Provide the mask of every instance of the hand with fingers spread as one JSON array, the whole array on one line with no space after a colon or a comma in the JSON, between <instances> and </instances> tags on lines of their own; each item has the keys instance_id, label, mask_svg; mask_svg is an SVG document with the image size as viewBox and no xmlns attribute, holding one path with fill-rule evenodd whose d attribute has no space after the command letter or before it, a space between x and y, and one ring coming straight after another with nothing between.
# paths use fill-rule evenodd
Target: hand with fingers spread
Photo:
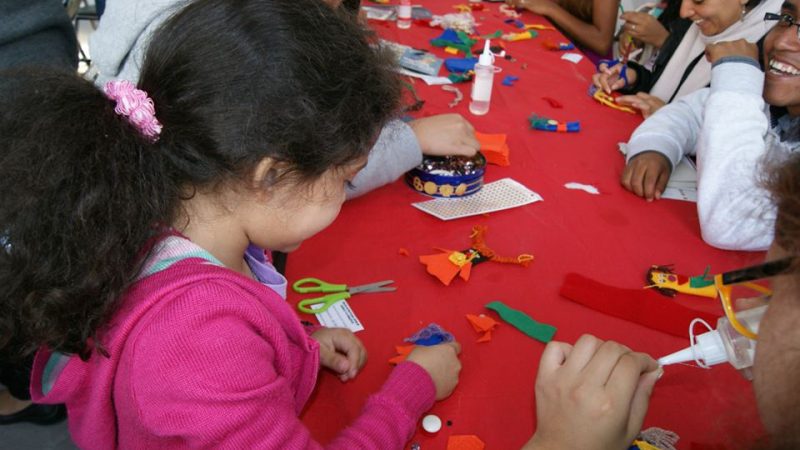
<instances>
[{"instance_id":1,"label":"hand with fingers spread","mask_svg":"<svg viewBox=\"0 0 800 450\"><path fill-rule=\"evenodd\" d=\"M647 151L637 155L629 161L624 170L621 179L621 184L627 189L644 198L649 201L656 199L660 199L668 181L671 171L671 163L662 153L655 151Z\"/></svg>"},{"instance_id":2,"label":"hand with fingers spread","mask_svg":"<svg viewBox=\"0 0 800 450\"><path fill-rule=\"evenodd\" d=\"M623 26L624 34L640 42L651 45L656 48L661 48L669 35L669 31L659 22L657 18L647 13L630 11L623 13L620 17L626 22Z\"/></svg>"},{"instance_id":3,"label":"hand with fingers spread","mask_svg":"<svg viewBox=\"0 0 800 450\"><path fill-rule=\"evenodd\" d=\"M645 119L654 113L666 104L662 99L653 95L643 92L639 92L634 95L628 95L620 96L615 99L615 102L619 104L632 107L639 110Z\"/></svg>"},{"instance_id":4,"label":"hand with fingers spread","mask_svg":"<svg viewBox=\"0 0 800 450\"><path fill-rule=\"evenodd\" d=\"M434 383L436 391L436 400L441 400L449 396L455 388L458 383L458 379L461 368L461 364L458 358L461 348L459 342L452 342L431 346L416 346L406 359L417 364L427 371L431 377Z\"/></svg>"},{"instance_id":5,"label":"hand with fingers spread","mask_svg":"<svg viewBox=\"0 0 800 450\"><path fill-rule=\"evenodd\" d=\"M636 84L637 75L635 71L624 65L618 63L610 67L606 63L601 63L598 67L598 72L593 75L593 84L598 88L609 94L613 91L619 90L626 86L625 79L620 75L623 68L626 72L628 84Z\"/></svg>"},{"instance_id":6,"label":"hand with fingers spread","mask_svg":"<svg viewBox=\"0 0 800 450\"><path fill-rule=\"evenodd\" d=\"M437 156L457 155L472 156L480 149L480 145L476 138L473 126L459 114L442 114L413 120L409 124L417 139L423 154Z\"/></svg>"},{"instance_id":7,"label":"hand with fingers spread","mask_svg":"<svg viewBox=\"0 0 800 450\"><path fill-rule=\"evenodd\" d=\"M362 343L350 330L342 328L320 328L310 336L320 344L320 362L321 366L329 369L338 374L341 381L347 381L354 378L366 362L367 356L366 350Z\"/></svg>"},{"instance_id":8,"label":"hand with fingers spread","mask_svg":"<svg viewBox=\"0 0 800 450\"><path fill-rule=\"evenodd\" d=\"M541 358L535 386L537 422L537 431L523 449L529 450L570 449L618 449L627 448L639 432L648 408L649 398L655 383L661 372L657 362L646 354L633 352L629 348L612 341L604 341L585 334L574 345L553 341L548 344Z\"/></svg>"}]
</instances>

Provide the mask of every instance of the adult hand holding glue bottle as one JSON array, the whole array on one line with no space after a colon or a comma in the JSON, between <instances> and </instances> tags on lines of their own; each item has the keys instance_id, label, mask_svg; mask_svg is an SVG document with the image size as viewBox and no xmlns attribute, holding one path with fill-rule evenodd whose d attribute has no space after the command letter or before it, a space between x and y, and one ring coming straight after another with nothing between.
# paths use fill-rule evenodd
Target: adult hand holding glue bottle
<instances>
[{"instance_id":1,"label":"adult hand holding glue bottle","mask_svg":"<svg viewBox=\"0 0 800 450\"><path fill-rule=\"evenodd\" d=\"M734 308L731 297L733 286L738 284L767 296L771 295L771 291L767 288L751 282L759 279L775 276L786 270L788 264L786 260L776 260L759 265L716 275L714 281L726 315L717 320L717 327L714 331L710 325L699 319L693 320L689 326L690 346L684 349L658 359L658 363L663 366L691 361L695 361L698 366L705 368L728 361L733 367L741 371L745 378L752 379L750 368L753 365L760 323L768 307L764 299L741 299L737 302L738 310ZM701 322L708 328L709 332L694 336L694 325ZM744 304L759 305L750 309L740 309Z\"/></svg>"}]
</instances>

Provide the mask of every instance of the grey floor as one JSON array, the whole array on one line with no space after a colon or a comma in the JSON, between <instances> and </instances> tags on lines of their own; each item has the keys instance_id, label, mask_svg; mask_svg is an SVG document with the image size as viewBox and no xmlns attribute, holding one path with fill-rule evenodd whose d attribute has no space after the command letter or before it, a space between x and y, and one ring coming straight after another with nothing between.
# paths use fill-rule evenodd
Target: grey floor
<instances>
[{"instance_id":1,"label":"grey floor","mask_svg":"<svg viewBox=\"0 0 800 450\"><path fill-rule=\"evenodd\" d=\"M54 425L42 426L26 423L0 426L0 449L5 450L73 450L77 449L70 438L68 433L66 421Z\"/></svg>"},{"instance_id":2,"label":"grey floor","mask_svg":"<svg viewBox=\"0 0 800 450\"><path fill-rule=\"evenodd\" d=\"M66 420L58 424L43 426L26 423L0 426L0 450L73 450L78 449L70 438ZM89 55L88 37L93 30L92 24L84 21L78 28L78 38L84 51ZM85 64L80 64L79 73L86 70ZM93 4L93 0L88 1Z\"/></svg>"}]
</instances>

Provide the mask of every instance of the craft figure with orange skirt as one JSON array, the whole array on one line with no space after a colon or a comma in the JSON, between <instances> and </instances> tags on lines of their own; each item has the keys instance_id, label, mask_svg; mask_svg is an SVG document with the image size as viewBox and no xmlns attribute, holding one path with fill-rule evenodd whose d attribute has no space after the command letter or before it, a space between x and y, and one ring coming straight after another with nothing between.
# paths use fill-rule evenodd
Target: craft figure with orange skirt
<instances>
[{"instance_id":1,"label":"craft figure with orange skirt","mask_svg":"<svg viewBox=\"0 0 800 450\"><path fill-rule=\"evenodd\" d=\"M462 251L439 249L439 253L419 257L420 262L425 265L428 273L434 276L447 286L457 275L465 281L468 281L471 273L472 266L487 261L518 265L526 268L535 257L530 254L522 254L515 257L505 257L497 255L492 249L487 246L484 240L488 227L480 225L473 227L471 236L472 244L469 249Z\"/></svg>"}]
</instances>

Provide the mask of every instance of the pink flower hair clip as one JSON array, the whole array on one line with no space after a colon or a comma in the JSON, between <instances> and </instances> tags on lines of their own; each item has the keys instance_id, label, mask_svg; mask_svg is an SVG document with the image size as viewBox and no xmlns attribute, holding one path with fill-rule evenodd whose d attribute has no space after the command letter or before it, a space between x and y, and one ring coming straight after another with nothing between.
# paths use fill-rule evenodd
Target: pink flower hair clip
<instances>
[{"instance_id":1,"label":"pink flower hair clip","mask_svg":"<svg viewBox=\"0 0 800 450\"><path fill-rule=\"evenodd\" d=\"M120 80L107 82L104 88L105 95L116 102L115 111L118 114L127 118L130 123L140 131L140 133L149 139L153 142L157 141L162 129L162 126L155 116L154 104L145 91L137 89L134 84L126 80Z\"/></svg>"}]
</instances>

